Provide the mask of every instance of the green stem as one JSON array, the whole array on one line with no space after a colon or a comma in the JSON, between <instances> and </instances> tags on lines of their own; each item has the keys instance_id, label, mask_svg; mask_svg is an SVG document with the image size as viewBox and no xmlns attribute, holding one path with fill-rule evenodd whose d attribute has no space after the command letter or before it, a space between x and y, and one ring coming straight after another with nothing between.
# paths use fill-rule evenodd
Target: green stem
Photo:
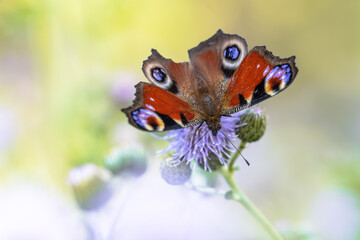
<instances>
[{"instance_id":1,"label":"green stem","mask_svg":"<svg viewBox=\"0 0 360 240\"><path fill-rule=\"evenodd\" d=\"M274 240L284 240L281 236L271 224L269 221L260 211L248 198L239 187L236 182L233 176L234 170L234 164L237 158L245 147L246 143L242 142L239 148L239 151L236 151L232 157L229 163L228 168L221 168L221 172L224 178L230 187L232 195L231 196L232 199L242 204L247 210L258 222L271 237Z\"/></svg>"}]
</instances>

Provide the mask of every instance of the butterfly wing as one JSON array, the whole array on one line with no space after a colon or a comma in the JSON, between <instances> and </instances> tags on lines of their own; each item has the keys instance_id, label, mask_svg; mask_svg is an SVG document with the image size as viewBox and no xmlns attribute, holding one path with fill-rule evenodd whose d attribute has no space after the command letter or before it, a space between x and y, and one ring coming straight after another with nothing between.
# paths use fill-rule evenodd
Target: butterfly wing
<instances>
[{"instance_id":1,"label":"butterfly wing","mask_svg":"<svg viewBox=\"0 0 360 240\"><path fill-rule=\"evenodd\" d=\"M219 29L216 34L207 40L202 42L196 47L189 50L189 54L190 60L196 74L197 79L198 89L204 86L210 91L215 91L209 94L216 95L217 98L222 98L226 81L230 78L243 60L247 53L247 45L244 39L237 35L225 34ZM232 54L232 58L230 60L228 54Z\"/></svg>"},{"instance_id":2,"label":"butterfly wing","mask_svg":"<svg viewBox=\"0 0 360 240\"><path fill-rule=\"evenodd\" d=\"M279 93L289 86L293 81L298 71L297 67L295 65L295 57L286 58L282 59L275 56L264 47L256 47L249 52L234 73L231 79L228 81L225 93L224 105L223 106L224 110L223 114L228 114L236 112L251 106Z\"/></svg>"},{"instance_id":3,"label":"butterfly wing","mask_svg":"<svg viewBox=\"0 0 360 240\"><path fill-rule=\"evenodd\" d=\"M172 59L167 59L160 55L157 51L153 49L152 54L146 61L144 61L142 70L147 78L152 84L172 93L187 102L192 104L195 102L193 93L194 89L195 75L190 64L188 62L176 63L171 60Z\"/></svg>"},{"instance_id":4,"label":"butterfly wing","mask_svg":"<svg viewBox=\"0 0 360 240\"><path fill-rule=\"evenodd\" d=\"M141 82L136 87L136 98L132 106L121 110L127 115L130 124L142 130L149 131L162 131L191 126L198 124L202 121L200 114L194 108L193 90L192 86L194 75L189 63L176 63L169 59L162 57L157 51L153 49L152 54L143 64L143 72L151 84Z\"/></svg>"},{"instance_id":5,"label":"butterfly wing","mask_svg":"<svg viewBox=\"0 0 360 240\"><path fill-rule=\"evenodd\" d=\"M161 131L197 125L205 120L207 116L218 116L233 113L260 102L280 92L290 85L298 72L293 57L283 59L274 56L263 47L256 47L247 54L247 45L244 39L236 35L224 34L220 29L213 37L201 43L196 47L189 50L190 63L176 63L161 56L156 50L152 50L152 55L143 63L143 72L152 84L140 83L136 86L136 98L132 106L122 110L127 116L131 125L146 131Z\"/></svg>"},{"instance_id":6,"label":"butterfly wing","mask_svg":"<svg viewBox=\"0 0 360 240\"><path fill-rule=\"evenodd\" d=\"M163 131L182 128L195 125L199 123L199 116L188 103L174 94L161 88L151 84L141 82L136 85L136 97L132 106L121 110L127 115L130 124L142 130L149 131Z\"/></svg>"}]
</instances>

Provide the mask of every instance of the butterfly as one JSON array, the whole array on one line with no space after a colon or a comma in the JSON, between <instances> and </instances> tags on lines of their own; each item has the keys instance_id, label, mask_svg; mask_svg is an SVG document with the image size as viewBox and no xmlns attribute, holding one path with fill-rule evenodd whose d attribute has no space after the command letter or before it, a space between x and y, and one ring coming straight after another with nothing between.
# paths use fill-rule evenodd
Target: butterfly
<instances>
[{"instance_id":1,"label":"butterfly","mask_svg":"<svg viewBox=\"0 0 360 240\"><path fill-rule=\"evenodd\" d=\"M246 40L237 35L225 34L219 29L215 35L188 51L190 62L175 63L171 59L167 59L160 55L156 50L152 49L152 55L144 61L142 69L144 74L150 83L141 82L136 85L136 96L132 106L121 110L127 115L130 124L142 130L149 131L163 131L183 128L206 123L215 137L221 128L220 118L250 107L277 94L289 86L293 81L298 71L295 65L295 56L287 58L280 58L274 55L263 46L256 46L248 53Z\"/></svg>"}]
</instances>

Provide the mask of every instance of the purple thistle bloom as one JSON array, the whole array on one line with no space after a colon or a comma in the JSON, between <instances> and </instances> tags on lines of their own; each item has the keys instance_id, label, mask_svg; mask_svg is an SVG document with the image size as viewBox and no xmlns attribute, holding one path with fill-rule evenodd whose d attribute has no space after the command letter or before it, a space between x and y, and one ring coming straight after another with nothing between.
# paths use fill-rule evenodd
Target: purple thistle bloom
<instances>
[{"instance_id":1,"label":"purple thistle bloom","mask_svg":"<svg viewBox=\"0 0 360 240\"><path fill-rule=\"evenodd\" d=\"M180 163L186 161L188 165L194 160L193 168L199 164L203 165L205 170L211 170L209 166L210 154L214 154L220 162L222 164L226 164L226 160L230 157L229 152L235 152L234 148L228 140L235 142L237 129L244 124L238 125L242 111L230 117L221 116L221 130L217 133L217 137L213 135L205 122L198 130L192 142L194 132L199 125L170 131L164 136L159 138L167 140L170 142L168 147L159 151L159 154L163 154L169 151L173 152L172 156L174 163Z\"/></svg>"}]
</instances>

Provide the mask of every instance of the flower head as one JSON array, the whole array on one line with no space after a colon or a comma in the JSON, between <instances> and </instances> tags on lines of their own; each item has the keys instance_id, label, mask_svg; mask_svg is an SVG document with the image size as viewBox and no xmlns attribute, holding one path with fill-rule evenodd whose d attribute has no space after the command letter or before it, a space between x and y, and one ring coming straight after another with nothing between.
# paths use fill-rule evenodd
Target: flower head
<instances>
[{"instance_id":1,"label":"flower head","mask_svg":"<svg viewBox=\"0 0 360 240\"><path fill-rule=\"evenodd\" d=\"M106 168L116 175L126 175L131 176L138 177L144 174L147 168L147 158L145 152L134 148L130 149L126 149L114 148L109 155L105 157L104 162L105 168Z\"/></svg>"},{"instance_id":2,"label":"flower head","mask_svg":"<svg viewBox=\"0 0 360 240\"><path fill-rule=\"evenodd\" d=\"M238 137L244 142L253 142L257 141L264 135L266 128L266 117L265 115L260 108L254 108L246 110L244 113L239 123L245 123L246 125L239 129L237 133Z\"/></svg>"},{"instance_id":3,"label":"flower head","mask_svg":"<svg viewBox=\"0 0 360 240\"><path fill-rule=\"evenodd\" d=\"M190 179L192 171L189 165L184 162L175 165L172 161L168 161L168 159L165 159L161 162L160 166L160 170L162 178L168 183L172 185L181 185L183 184Z\"/></svg>"},{"instance_id":4,"label":"flower head","mask_svg":"<svg viewBox=\"0 0 360 240\"><path fill-rule=\"evenodd\" d=\"M112 190L109 183L111 177L111 173L105 169L104 169L92 164L87 164L74 168L69 172L68 177L68 183L72 188L77 202L80 207L85 210L90 210L97 209L109 200L112 195Z\"/></svg>"},{"instance_id":5,"label":"flower head","mask_svg":"<svg viewBox=\"0 0 360 240\"><path fill-rule=\"evenodd\" d=\"M221 128L215 137L205 123L201 125L175 130L169 131L162 139L170 140L169 146L158 153L162 154L169 151L173 151L173 161L179 163L185 161L189 165L194 159L194 166L201 165L206 170L211 170L208 162L216 159L222 164L226 164L226 160L230 157L229 153L235 151L230 141L235 141L237 128L240 126L238 123L240 119L241 113L228 117L223 116L221 119Z\"/></svg>"}]
</instances>

